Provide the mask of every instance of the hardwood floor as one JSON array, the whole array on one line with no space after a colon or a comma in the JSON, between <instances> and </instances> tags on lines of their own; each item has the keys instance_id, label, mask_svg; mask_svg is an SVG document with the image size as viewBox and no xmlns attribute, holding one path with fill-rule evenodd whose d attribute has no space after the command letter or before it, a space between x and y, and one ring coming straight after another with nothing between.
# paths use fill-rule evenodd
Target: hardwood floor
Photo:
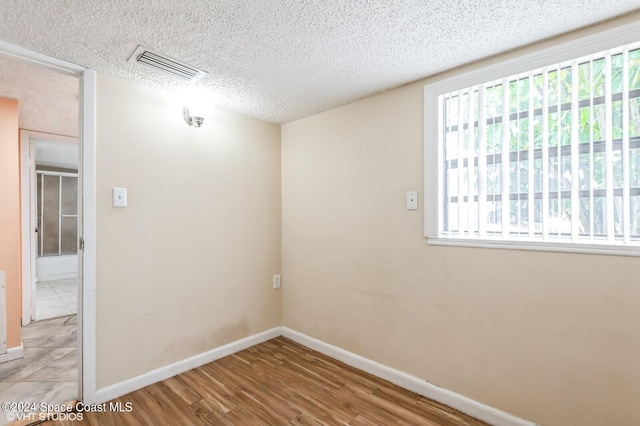
<instances>
[{"instance_id":1,"label":"hardwood floor","mask_svg":"<svg viewBox=\"0 0 640 426\"><path fill-rule=\"evenodd\" d=\"M445 425L449 426L470 425L479 426L485 423L339 362L282 337L274 339L121 397L112 402L121 402L123 410L130 402L132 412L84 413L84 421L48 421L46 425L203 425L334 425L345 424L357 426L406 425Z\"/></svg>"}]
</instances>

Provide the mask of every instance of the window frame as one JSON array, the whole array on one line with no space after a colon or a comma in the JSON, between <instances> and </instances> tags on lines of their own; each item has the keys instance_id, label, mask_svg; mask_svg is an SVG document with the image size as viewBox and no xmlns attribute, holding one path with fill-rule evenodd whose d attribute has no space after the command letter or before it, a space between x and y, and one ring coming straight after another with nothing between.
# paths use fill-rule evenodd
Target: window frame
<instances>
[{"instance_id":1,"label":"window frame","mask_svg":"<svg viewBox=\"0 0 640 426\"><path fill-rule=\"evenodd\" d=\"M440 235L443 228L443 166L444 162L443 153L438 142L438 135L443 133L441 117L443 110L437 99L440 95L558 63L640 41L640 20L582 36L576 35L567 40L561 40L539 49L534 45L488 60L489 64L477 67L467 71L448 73L427 83L424 87L424 182L425 205L424 230L428 244L438 245L531 250L542 251L640 256L640 247L636 246L589 244L591 243L541 242L535 241L445 237Z\"/></svg>"}]
</instances>

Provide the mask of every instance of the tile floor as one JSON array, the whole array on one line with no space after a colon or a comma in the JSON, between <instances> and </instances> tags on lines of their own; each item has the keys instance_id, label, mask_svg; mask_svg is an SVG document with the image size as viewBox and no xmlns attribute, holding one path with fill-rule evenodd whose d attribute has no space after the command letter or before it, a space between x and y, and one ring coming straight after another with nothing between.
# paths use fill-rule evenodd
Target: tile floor
<instances>
[{"instance_id":1,"label":"tile floor","mask_svg":"<svg viewBox=\"0 0 640 426\"><path fill-rule=\"evenodd\" d=\"M77 315L72 315L52 319L36 321L22 329L22 334L24 349L24 358L0 364L0 403L7 402L27 402L39 404L43 402L50 404L64 404L76 399L78 387L77 348ZM0 425L9 424L6 413L0 413Z\"/></svg>"},{"instance_id":2,"label":"tile floor","mask_svg":"<svg viewBox=\"0 0 640 426\"><path fill-rule=\"evenodd\" d=\"M76 277L70 279L66 279L50 281L41 281L36 284L36 320L39 320L71 315L77 313L78 287L78 281Z\"/></svg>"}]
</instances>

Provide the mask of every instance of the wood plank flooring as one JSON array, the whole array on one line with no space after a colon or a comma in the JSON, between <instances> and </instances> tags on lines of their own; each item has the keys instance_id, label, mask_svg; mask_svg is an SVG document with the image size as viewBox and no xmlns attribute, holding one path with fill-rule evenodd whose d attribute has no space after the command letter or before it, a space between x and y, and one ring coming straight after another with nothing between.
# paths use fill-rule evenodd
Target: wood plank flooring
<instances>
[{"instance_id":1,"label":"wood plank flooring","mask_svg":"<svg viewBox=\"0 0 640 426\"><path fill-rule=\"evenodd\" d=\"M410 425L481 426L485 423L363 372L282 337L274 339L126 395L115 400L125 408L127 403L131 404L132 412L84 413L84 421L48 421L46 425L204 425L351 425L355 426Z\"/></svg>"}]
</instances>

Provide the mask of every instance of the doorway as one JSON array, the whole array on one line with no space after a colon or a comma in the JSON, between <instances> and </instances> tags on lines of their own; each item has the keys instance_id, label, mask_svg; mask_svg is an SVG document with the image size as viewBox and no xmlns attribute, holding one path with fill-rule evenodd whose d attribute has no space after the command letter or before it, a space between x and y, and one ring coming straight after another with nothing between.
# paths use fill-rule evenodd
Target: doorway
<instances>
[{"instance_id":1,"label":"doorway","mask_svg":"<svg viewBox=\"0 0 640 426\"><path fill-rule=\"evenodd\" d=\"M29 253L30 280L23 279L23 327L35 321L77 314L79 292L78 281L78 212L81 201L78 184L79 149L77 138L63 136L25 130L21 130L22 152L28 152L29 158L23 161L23 167L29 167L28 182L23 182L23 197L29 198L29 210L23 210L23 222L29 222L28 237L31 242Z\"/></svg>"},{"instance_id":2,"label":"doorway","mask_svg":"<svg viewBox=\"0 0 640 426\"><path fill-rule=\"evenodd\" d=\"M4 179L2 183L4 191L19 195L12 202L12 210L19 214L14 226L20 224L27 230L15 235L15 239L5 241L14 243L12 250L3 249L3 253L13 253L22 264L36 273L23 274L24 281L14 272L8 291L12 298L6 303L12 312L12 316L2 319L3 327L9 327L13 336L7 346L16 347L17 342L22 353L15 359L7 359L0 364L0 401L62 404L79 399L79 349L77 308L79 297L78 262L78 208L82 200L78 191L79 81L77 77L65 75L10 59L2 59L2 76L0 82L11 82L10 88L2 84L2 98L13 100L11 112L17 115L17 120L3 123L5 129L13 129L13 137L1 140L4 155L3 164L21 171L13 180ZM34 81L43 81L47 83L33 91ZM12 419L0 415L0 425ZM74 136L56 136L56 131ZM6 108L2 111L7 117L10 111ZM35 127L38 131L24 130L29 127Z\"/></svg>"},{"instance_id":3,"label":"doorway","mask_svg":"<svg viewBox=\"0 0 640 426\"><path fill-rule=\"evenodd\" d=\"M96 72L82 67L0 41L0 59L16 59L20 62L75 77L80 82L79 101L80 121L78 143L79 152L78 177L77 181L79 197L77 214L77 272L78 276L77 329L77 381L75 395L85 403L95 403L95 238L95 112ZM36 276L36 262L32 262L31 252L36 246L36 237L32 235L30 221L23 221L22 244L22 278L30 284L22 287L22 291L31 291L32 276ZM21 182L27 182L32 171L27 167L21 167ZM21 310L22 321L30 322L32 309ZM33 202L28 196L21 199L22 211L28 210L28 203ZM20 156L22 160L30 157L23 150ZM65 213L62 216L67 218L74 215ZM33 304L36 298L26 298ZM47 109L41 109L42 114L47 114ZM37 174L32 178L35 184Z\"/></svg>"}]
</instances>

